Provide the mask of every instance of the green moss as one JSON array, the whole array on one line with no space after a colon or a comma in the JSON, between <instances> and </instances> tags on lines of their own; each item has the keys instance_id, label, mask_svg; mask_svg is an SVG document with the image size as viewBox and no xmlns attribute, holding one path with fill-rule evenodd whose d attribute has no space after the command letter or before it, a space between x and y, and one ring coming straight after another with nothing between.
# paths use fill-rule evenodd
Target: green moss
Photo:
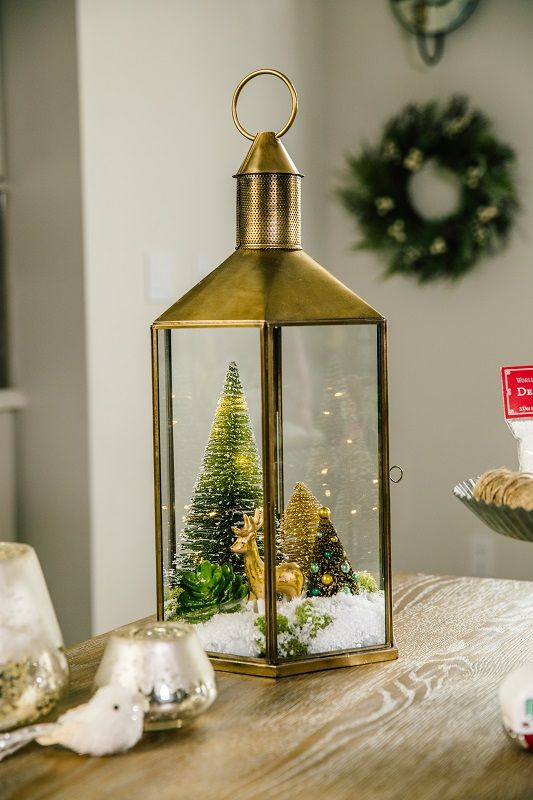
<instances>
[{"instance_id":1,"label":"green moss","mask_svg":"<svg viewBox=\"0 0 533 800\"><path fill-rule=\"evenodd\" d=\"M307 655L309 651L309 642L316 637L320 630L325 628L333 622L332 617L328 614L318 611L310 600L306 600L296 607L294 624L290 622L287 616L281 614L277 614L278 649L280 657L291 657ZM255 624L262 636L255 641L261 656L266 654L266 617L262 615L256 619Z\"/></svg>"},{"instance_id":2,"label":"green moss","mask_svg":"<svg viewBox=\"0 0 533 800\"><path fill-rule=\"evenodd\" d=\"M358 577L357 581L361 589L362 589L370 593L378 591L379 586L376 580L372 574L366 571L358 572Z\"/></svg>"},{"instance_id":3,"label":"green moss","mask_svg":"<svg viewBox=\"0 0 533 800\"><path fill-rule=\"evenodd\" d=\"M284 644L284 648L286 656L290 657L307 655L309 651L308 645L303 642L296 637L292 637Z\"/></svg>"},{"instance_id":4,"label":"green moss","mask_svg":"<svg viewBox=\"0 0 533 800\"><path fill-rule=\"evenodd\" d=\"M306 600L297 608L295 614L298 624L302 627L310 623L311 626L310 631L311 638L315 638L319 630L326 628L333 620L331 616L326 613L322 613L315 608L311 600Z\"/></svg>"}]
</instances>

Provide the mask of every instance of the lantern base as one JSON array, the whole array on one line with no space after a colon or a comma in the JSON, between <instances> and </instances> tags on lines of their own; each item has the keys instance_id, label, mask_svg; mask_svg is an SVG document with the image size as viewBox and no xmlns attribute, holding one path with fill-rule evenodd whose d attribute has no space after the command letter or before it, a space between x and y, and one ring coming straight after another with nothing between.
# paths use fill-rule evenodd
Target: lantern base
<instances>
[{"instance_id":1,"label":"lantern base","mask_svg":"<svg viewBox=\"0 0 533 800\"><path fill-rule=\"evenodd\" d=\"M312 657L292 660L277 664L271 664L259 659L248 659L207 653L215 670L271 678L277 678L329 669L354 666L398 659L398 649L394 644L390 646L385 646L377 648L365 648L358 652L317 655Z\"/></svg>"}]
</instances>

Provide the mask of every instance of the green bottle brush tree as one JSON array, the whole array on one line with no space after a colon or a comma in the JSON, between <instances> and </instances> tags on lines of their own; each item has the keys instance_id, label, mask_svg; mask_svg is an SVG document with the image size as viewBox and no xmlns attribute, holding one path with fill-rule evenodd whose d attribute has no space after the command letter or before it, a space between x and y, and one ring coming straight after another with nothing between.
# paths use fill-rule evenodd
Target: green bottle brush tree
<instances>
[{"instance_id":1,"label":"green bottle brush tree","mask_svg":"<svg viewBox=\"0 0 533 800\"><path fill-rule=\"evenodd\" d=\"M177 583L181 583L181 574L186 571L193 570L204 560L220 564L229 562L236 573L244 573L243 559L229 551L234 538L232 527L242 520L243 512L254 514L255 509L262 506L262 476L257 449L248 411L247 403L236 364L232 361L228 367L223 388L217 406L200 473L197 479L184 524L175 561Z\"/></svg>"}]
</instances>

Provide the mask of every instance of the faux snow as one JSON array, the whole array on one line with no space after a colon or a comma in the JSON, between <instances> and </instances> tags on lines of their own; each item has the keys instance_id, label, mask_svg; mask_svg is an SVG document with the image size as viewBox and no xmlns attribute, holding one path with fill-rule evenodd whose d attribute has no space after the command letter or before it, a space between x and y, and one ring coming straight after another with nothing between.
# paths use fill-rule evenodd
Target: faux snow
<instances>
[{"instance_id":1,"label":"faux snow","mask_svg":"<svg viewBox=\"0 0 533 800\"><path fill-rule=\"evenodd\" d=\"M279 629L280 615L286 617L292 630L298 630L300 640L309 654L314 654L383 644L385 640L385 608L383 591L371 593L363 592L357 595L340 593L331 597L301 598L279 601L277 607ZM249 602L244 610L233 614L218 614L205 622L194 625L205 651L252 657L260 657L260 647L264 639L256 622L260 617L264 617L264 606L258 610L258 602ZM330 617L332 621L317 630L311 619L303 627L296 614L302 603L309 603L318 614ZM281 655L285 634L278 633L278 644Z\"/></svg>"}]
</instances>

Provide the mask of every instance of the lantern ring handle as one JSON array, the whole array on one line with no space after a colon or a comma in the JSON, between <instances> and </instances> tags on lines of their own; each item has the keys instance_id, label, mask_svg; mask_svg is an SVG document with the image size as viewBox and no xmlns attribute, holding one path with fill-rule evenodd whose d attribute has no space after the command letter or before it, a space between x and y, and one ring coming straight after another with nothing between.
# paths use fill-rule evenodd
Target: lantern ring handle
<instances>
[{"instance_id":1,"label":"lantern ring handle","mask_svg":"<svg viewBox=\"0 0 533 800\"><path fill-rule=\"evenodd\" d=\"M236 88L232 100L232 114L233 120L239 132L246 138L252 141L256 138L242 126L237 113L237 101L242 90L247 83L254 78L260 75L273 75L283 81L289 90L292 100L292 106L289 118L285 125L274 135L280 139L292 126L298 110L298 101L296 89L290 79L280 71L273 69L266 68L256 70L250 73L242 79Z\"/></svg>"},{"instance_id":2,"label":"lantern ring handle","mask_svg":"<svg viewBox=\"0 0 533 800\"><path fill-rule=\"evenodd\" d=\"M390 468L389 473L389 477L391 481L392 482L396 484L400 482L402 480L404 473L402 468L398 465L394 465ZM399 470L399 474L396 478L396 480L391 474L393 470Z\"/></svg>"}]
</instances>

